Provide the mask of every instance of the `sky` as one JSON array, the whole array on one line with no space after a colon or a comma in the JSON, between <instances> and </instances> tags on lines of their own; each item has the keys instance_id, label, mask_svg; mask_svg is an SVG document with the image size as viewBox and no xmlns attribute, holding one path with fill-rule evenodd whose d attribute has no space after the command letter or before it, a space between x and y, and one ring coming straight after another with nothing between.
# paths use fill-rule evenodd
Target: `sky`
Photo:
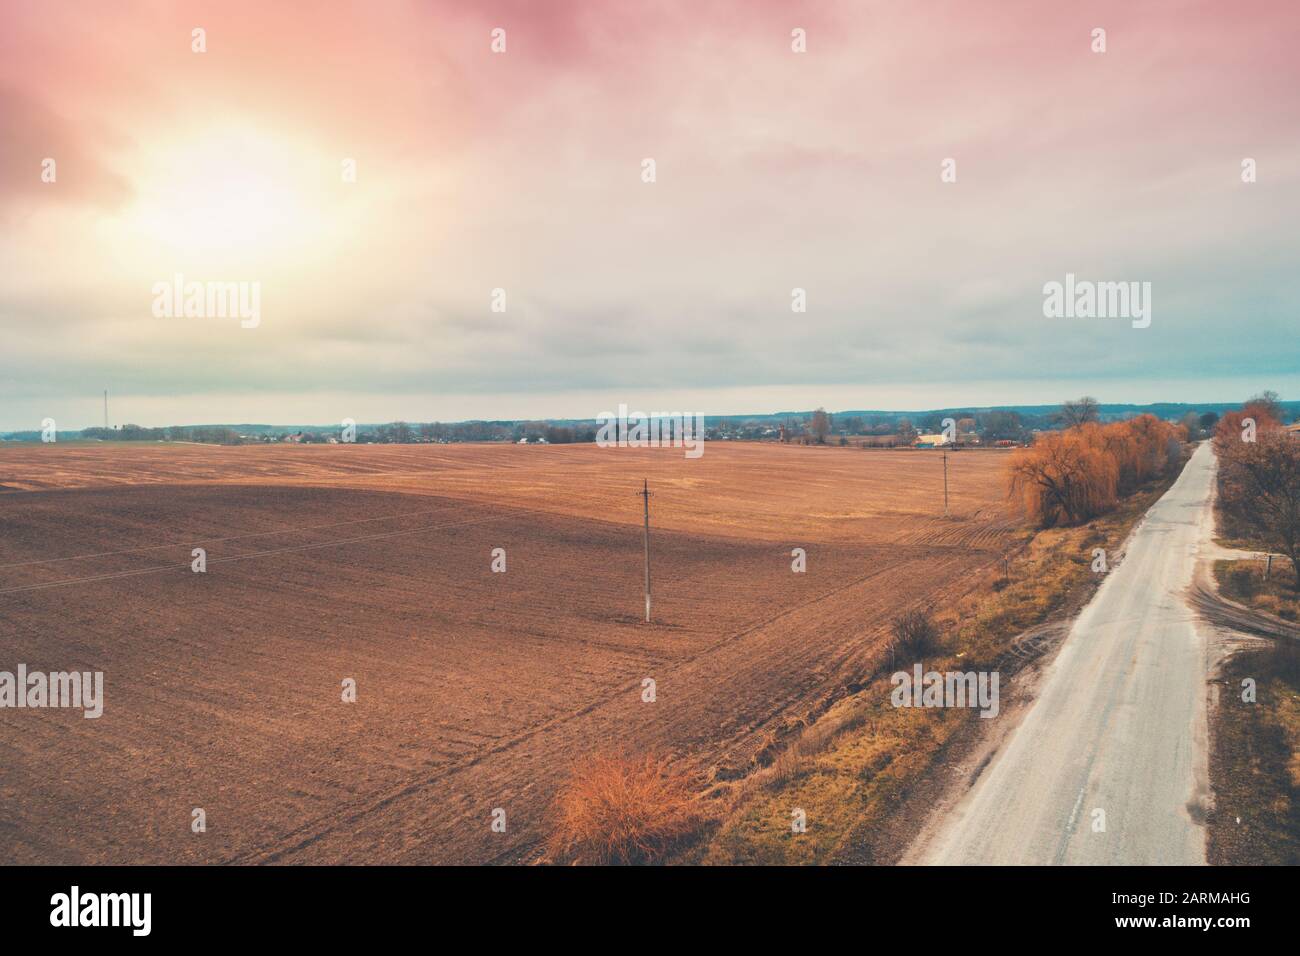
<instances>
[{"instance_id":1,"label":"sky","mask_svg":"<svg viewBox=\"0 0 1300 956\"><path fill-rule=\"evenodd\" d=\"M920 408L1054 402L1088 392L1106 402L1235 401L1266 388L1300 399L1298 255L1300 251L1300 5L1288 0L1089 2L1046 0L498 2L58 2L5 0L0 22L0 430L100 425L105 388L114 424L586 418L617 406L733 415L796 409ZM1044 316L1044 284L1080 280L1150 283L1151 320ZM232 316L158 314L157 288L182 282L238 282L259 295L256 326ZM806 312L792 311L793 289L806 290ZM493 30L504 30L505 52L493 52Z\"/></svg>"}]
</instances>

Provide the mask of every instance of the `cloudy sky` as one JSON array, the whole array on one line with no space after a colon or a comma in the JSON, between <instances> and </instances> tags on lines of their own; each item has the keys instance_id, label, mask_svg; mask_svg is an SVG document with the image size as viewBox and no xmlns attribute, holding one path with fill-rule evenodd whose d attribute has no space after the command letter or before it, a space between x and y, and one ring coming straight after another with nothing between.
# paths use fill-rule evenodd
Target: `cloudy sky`
<instances>
[{"instance_id":1,"label":"cloudy sky","mask_svg":"<svg viewBox=\"0 0 1300 956\"><path fill-rule=\"evenodd\" d=\"M1300 252L1300 6L1290 0L1095 2L920 0L901 2L508 2L58 2L7 0L0 12L0 429L36 428L47 415L68 429L99 423L105 387L115 423L307 422L592 416L618 403L729 414L803 408L907 408L1054 401L1088 391L1106 401L1234 401L1264 387L1300 399L1298 256ZM1043 317L1043 284L1066 277L1152 283L1152 322ZM153 286L180 274L187 280L260 283L260 325L242 329L237 318L155 316ZM793 288L807 290L807 313L791 312ZM794 29L806 30L806 54L791 51ZM505 29L506 52L492 52L492 29ZM1095 27L1106 29L1106 53L1092 52ZM1257 182L1242 183L1245 158L1256 161ZM645 158L655 159L656 182L642 181ZM356 182L344 182L343 160L356 160ZM194 29L203 29L207 52L192 51ZM505 289L505 312L491 311L496 288ZM951 157L957 182L940 181Z\"/></svg>"}]
</instances>

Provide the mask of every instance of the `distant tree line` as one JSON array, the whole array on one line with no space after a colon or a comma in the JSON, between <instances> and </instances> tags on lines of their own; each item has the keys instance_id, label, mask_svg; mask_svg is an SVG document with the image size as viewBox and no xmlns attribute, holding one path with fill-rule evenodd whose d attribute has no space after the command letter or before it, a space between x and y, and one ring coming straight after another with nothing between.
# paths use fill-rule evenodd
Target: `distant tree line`
<instances>
[{"instance_id":1,"label":"distant tree line","mask_svg":"<svg viewBox=\"0 0 1300 956\"><path fill-rule=\"evenodd\" d=\"M497 422L479 421L455 423L411 423L398 422L358 427L355 439L357 443L428 443L544 441L551 444L595 442L597 431L595 425L559 425L546 422ZM174 441L233 445L251 443L270 443L288 440L304 444L338 442L342 437L342 425L335 429L303 429L296 431L266 431L260 434L241 434L235 429L224 426L183 426L149 427L128 424L112 428L92 427L67 435L89 440L114 441ZM39 439L39 432L15 432L12 438L32 440Z\"/></svg>"},{"instance_id":2,"label":"distant tree line","mask_svg":"<svg viewBox=\"0 0 1300 956\"><path fill-rule=\"evenodd\" d=\"M173 426L152 428L131 424L113 428L93 427L81 430L80 438L91 440L122 441L179 441L220 444L241 444L244 440L235 430L221 426Z\"/></svg>"},{"instance_id":3,"label":"distant tree line","mask_svg":"<svg viewBox=\"0 0 1300 956\"><path fill-rule=\"evenodd\" d=\"M927 413L914 419L905 415L835 416L819 408L800 418L787 418L775 428L766 420L723 421L710 432L710 437L769 439L783 436L785 441L806 444L828 444L892 447L912 444L920 434L942 433L945 418L953 418L959 444L975 435L986 445L1001 441L1025 442L1036 429L1058 427L1051 417L1026 415L1011 411L960 411Z\"/></svg>"},{"instance_id":4,"label":"distant tree line","mask_svg":"<svg viewBox=\"0 0 1300 956\"><path fill-rule=\"evenodd\" d=\"M399 422L359 428L356 439L360 443L396 443L518 442L522 439L532 442L543 440L552 444L563 444L596 441L596 425L556 425L541 421L532 422L474 421L457 423L442 423L438 422L416 423ZM311 440L305 434L303 441Z\"/></svg>"}]
</instances>

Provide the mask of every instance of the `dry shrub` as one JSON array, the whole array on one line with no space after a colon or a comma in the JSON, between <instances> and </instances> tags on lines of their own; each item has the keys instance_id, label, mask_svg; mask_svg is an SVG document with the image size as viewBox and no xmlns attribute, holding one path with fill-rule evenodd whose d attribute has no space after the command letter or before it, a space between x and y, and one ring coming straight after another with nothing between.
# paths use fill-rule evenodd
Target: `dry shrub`
<instances>
[{"instance_id":1,"label":"dry shrub","mask_svg":"<svg viewBox=\"0 0 1300 956\"><path fill-rule=\"evenodd\" d=\"M706 819L684 775L672 773L665 759L649 754L639 757L604 754L592 756L576 764L567 784L558 795L553 810L553 831L547 846L554 861L584 865L622 865L654 863L699 830Z\"/></svg>"},{"instance_id":2,"label":"dry shrub","mask_svg":"<svg viewBox=\"0 0 1300 956\"><path fill-rule=\"evenodd\" d=\"M905 665L923 661L927 657L932 656L939 651L940 632L932 617L923 610L913 610L904 613L891 622L892 636L890 647L892 666Z\"/></svg>"}]
</instances>

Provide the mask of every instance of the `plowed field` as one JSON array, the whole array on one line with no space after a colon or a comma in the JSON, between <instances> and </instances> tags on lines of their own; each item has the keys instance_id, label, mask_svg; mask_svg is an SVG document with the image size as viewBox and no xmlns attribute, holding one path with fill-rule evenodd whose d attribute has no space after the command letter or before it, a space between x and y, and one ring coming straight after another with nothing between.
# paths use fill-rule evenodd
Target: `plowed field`
<instances>
[{"instance_id":1,"label":"plowed field","mask_svg":"<svg viewBox=\"0 0 1300 956\"><path fill-rule=\"evenodd\" d=\"M951 518L942 517L942 465L938 453L715 443L696 461L675 450L598 449L592 446L210 446L73 443L0 447L0 553L0 670L104 672L104 714L96 720L70 710L0 709L0 858L14 862L524 862L535 859L546 832L546 809L574 759L598 749L665 752L704 782L747 774L773 740L817 703L878 667L888 620L908 607L941 605L971 589L999 562L1013 526L1003 500L1000 453L950 454ZM650 479L655 620L642 624L641 477ZM790 550L807 549L808 573L792 574ZM207 573L189 569L194 547L207 549ZM506 573L491 572L492 549L506 550ZM207 833L190 832L195 807L206 812ZM489 828L496 807L508 814L505 834ZM655 703L640 700L646 676L658 685ZM356 703L341 700L343 680L356 680Z\"/></svg>"}]
</instances>

